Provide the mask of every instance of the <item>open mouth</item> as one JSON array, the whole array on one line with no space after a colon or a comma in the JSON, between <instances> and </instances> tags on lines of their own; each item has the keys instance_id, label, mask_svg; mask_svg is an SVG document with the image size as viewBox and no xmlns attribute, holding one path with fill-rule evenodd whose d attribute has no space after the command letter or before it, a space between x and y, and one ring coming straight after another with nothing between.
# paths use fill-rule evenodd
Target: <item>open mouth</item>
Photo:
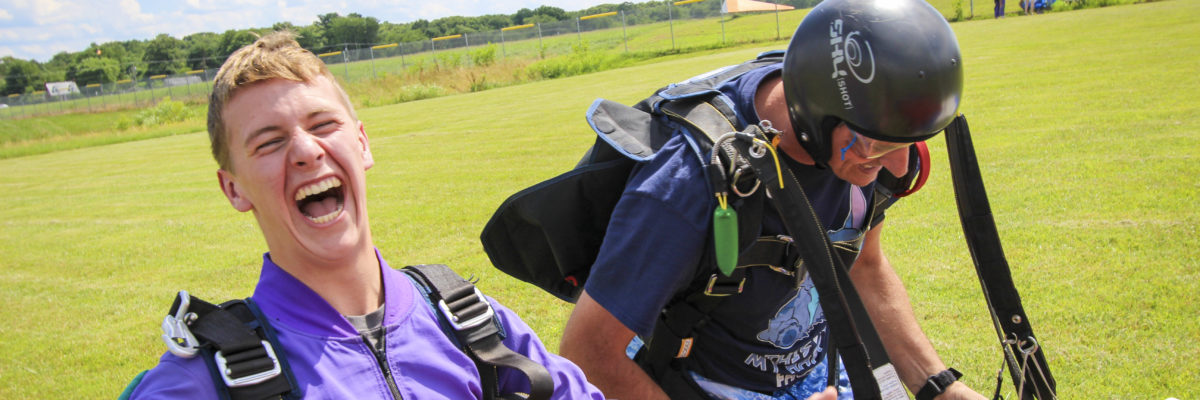
<instances>
[{"instance_id":1,"label":"open mouth","mask_svg":"<svg viewBox=\"0 0 1200 400\"><path fill-rule=\"evenodd\" d=\"M296 206L304 216L314 223L321 224L331 221L343 210L344 202L342 183L337 177L330 177L318 182L300 188L295 195Z\"/></svg>"}]
</instances>

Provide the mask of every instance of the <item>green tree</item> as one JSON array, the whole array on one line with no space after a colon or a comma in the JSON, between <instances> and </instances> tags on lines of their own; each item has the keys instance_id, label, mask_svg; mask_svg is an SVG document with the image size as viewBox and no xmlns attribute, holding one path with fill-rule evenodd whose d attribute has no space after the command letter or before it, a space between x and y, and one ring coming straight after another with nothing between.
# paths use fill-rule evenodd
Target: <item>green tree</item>
<instances>
[{"instance_id":1,"label":"green tree","mask_svg":"<svg viewBox=\"0 0 1200 400\"><path fill-rule=\"evenodd\" d=\"M278 22L271 26L271 31L282 31L286 30L296 34L295 39L300 46L314 52L320 52L325 45L324 28L317 22L307 26L297 26L289 22Z\"/></svg>"},{"instance_id":2,"label":"green tree","mask_svg":"<svg viewBox=\"0 0 1200 400\"><path fill-rule=\"evenodd\" d=\"M41 65L43 72L43 78L47 81L59 81L66 80L69 71L76 62L80 59L83 52L77 53L71 53L63 51L56 54L47 62Z\"/></svg>"},{"instance_id":3,"label":"green tree","mask_svg":"<svg viewBox=\"0 0 1200 400\"><path fill-rule=\"evenodd\" d=\"M23 94L30 93L35 90L43 90L45 81L43 77L41 66L35 61L18 59L10 56L6 56L0 59L0 64L3 64L5 69L5 95L12 94Z\"/></svg>"},{"instance_id":4,"label":"green tree","mask_svg":"<svg viewBox=\"0 0 1200 400\"><path fill-rule=\"evenodd\" d=\"M520 25L530 23L525 20L534 16L534 11L528 8L520 8L512 17L513 23L516 25Z\"/></svg>"},{"instance_id":5,"label":"green tree","mask_svg":"<svg viewBox=\"0 0 1200 400\"><path fill-rule=\"evenodd\" d=\"M325 40L325 34L323 28L319 25L314 23L310 25L301 27L296 31L297 35L296 40L301 46L312 51L317 52L318 50L327 46L327 42Z\"/></svg>"},{"instance_id":6,"label":"green tree","mask_svg":"<svg viewBox=\"0 0 1200 400\"><path fill-rule=\"evenodd\" d=\"M136 80L146 75L147 68L147 64L144 58L146 47L146 42L139 40L129 40L120 43L125 49L126 53L124 58L121 63L123 76L127 79Z\"/></svg>"},{"instance_id":7,"label":"green tree","mask_svg":"<svg viewBox=\"0 0 1200 400\"><path fill-rule=\"evenodd\" d=\"M120 66L116 60L110 58L96 57L87 57L82 60L75 66L74 79L79 86L95 83L100 83L100 84L116 82L121 74Z\"/></svg>"},{"instance_id":8,"label":"green tree","mask_svg":"<svg viewBox=\"0 0 1200 400\"><path fill-rule=\"evenodd\" d=\"M181 73L188 71L186 63L187 50L183 41L175 38L167 34L160 34L147 44L145 53L143 59L148 63L146 73L152 75Z\"/></svg>"},{"instance_id":9,"label":"green tree","mask_svg":"<svg viewBox=\"0 0 1200 400\"><path fill-rule=\"evenodd\" d=\"M534 15L540 15L550 17L555 21L561 20L568 19L567 13L561 8L556 7L552 6L543 5L533 10Z\"/></svg>"},{"instance_id":10,"label":"green tree","mask_svg":"<svg viewBox=\"0 0 1200 400\"><path fill-rule=\"evenodd\" d=\"M413 29L412 24L400 24L382 23L380 29L379 38L382 43L398 43L424 41L429 39L424 32Z\"/></svg>"},{"instance_id":11,"label":"green tree","mask_svg":"<svg viewBox=\"0 0 1200 400\"><path fill-rule=\"evenodd\" d=\"M352 13L344 17L338 17L331 19L326 29L325 36L329 45L334 45L355 44L369 46L377 42L379 31L379 23L377 19L373 17L364 17L356 13Z\"/></svg>"},{"instance_id":12,"label":"green tree","mask_svg":"<svg viewBox=\"0 0 1200 400\"><path fill-rule=\"evenodd\" d=\"M202 32L186 36L182 39L186 49L186 64L189 70L199 70L213 68L218 68L225 59L225 55L219 53L219 48L221 39L220 35L209 32Z\"/></svg>"},{"instance_id":13,"label":"green tree","mask_svg":"<svg viewBox=\"0 0 1200 400\"><path fill-rule=\"evenodd\" d=\"M221 36L217 53L221 55L222 59L226 58L236 50L257 40L257 36L250 30L226 30Z\"/></svg>"}]
</instances>

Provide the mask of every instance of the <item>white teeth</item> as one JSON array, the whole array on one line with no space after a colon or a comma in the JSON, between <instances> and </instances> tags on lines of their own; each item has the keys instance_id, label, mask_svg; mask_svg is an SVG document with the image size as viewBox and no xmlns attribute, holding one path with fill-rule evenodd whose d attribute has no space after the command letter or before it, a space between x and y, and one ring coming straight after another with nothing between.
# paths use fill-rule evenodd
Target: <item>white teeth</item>
<instances>
[{"instance_id":1,"label":"white teeth","mask_svg":"<svg viewBox=\"0 0 1200 400\"><path fill-rule=\"evenodd\" d=\"M330 213L322 216L316 217L306 217L315 223L322 224L330 221L333 219L342 211L343 207L339 206L337 209Z\"/></svg>"},{"instance_id":2,"label":"white teeth","mask_svg":"<svg viewBox=\"0 0 1200 400\"><path fill-rule=\"evenodd\" d=\"M323 192L334 187L340 187L342 183L337 177L331 177L326 179L301 188L295 193L295 201L301 200L311 195Z\"/></svg>"}]
</instances>

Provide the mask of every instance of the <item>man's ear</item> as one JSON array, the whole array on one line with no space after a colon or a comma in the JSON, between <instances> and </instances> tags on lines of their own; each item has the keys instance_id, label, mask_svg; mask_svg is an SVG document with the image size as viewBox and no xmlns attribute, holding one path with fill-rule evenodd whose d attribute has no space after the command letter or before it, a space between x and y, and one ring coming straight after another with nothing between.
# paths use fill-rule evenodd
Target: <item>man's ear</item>
<instances>
[{"instance_id":1,"label":"man's ear","mask_svg":"<svg viewBox=\"0 0 1200 400\"><path fill-rule=\"evenodd\" d=\"M218 179L221 189L233 207L240 212L247 212L254 208L250 200L241 193L232 173L220 168L217 172Z\"/></svg>"},{"instance_id":2,"label":"man's ear","mask_svg":"<svg viewBox=\"0 0 1200 400\"><path fill-rule=\"evenodd\" d=\"M358 136L361 146L363 160L364 170L368 170L374 165L373 157L370 151L368 138L366 133L364 124L360 121L358 121L358 129L359 131Z\"/></svg>"}]
</instances>

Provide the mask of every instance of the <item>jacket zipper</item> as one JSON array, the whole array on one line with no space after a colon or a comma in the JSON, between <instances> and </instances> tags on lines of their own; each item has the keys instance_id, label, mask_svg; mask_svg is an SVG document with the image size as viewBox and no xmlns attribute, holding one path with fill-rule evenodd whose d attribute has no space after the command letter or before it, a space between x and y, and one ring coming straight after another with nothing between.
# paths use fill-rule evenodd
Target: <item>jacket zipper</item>
<instances>
[{"instance_id":1,"label":"jacket zipper","mask_svg":"<svg viewBox=\"0 0 1200 400\"><path fill-rule=\"evenodd\" d=\"M390 368L387 362L385 354L381 353L373 346L371 346L370 342L365 334L362 336L364 343L370 350L375 357L376 361L382 372L394 399L403 400L403 399L396 385Z\"/></svg>"}]
</instances>

